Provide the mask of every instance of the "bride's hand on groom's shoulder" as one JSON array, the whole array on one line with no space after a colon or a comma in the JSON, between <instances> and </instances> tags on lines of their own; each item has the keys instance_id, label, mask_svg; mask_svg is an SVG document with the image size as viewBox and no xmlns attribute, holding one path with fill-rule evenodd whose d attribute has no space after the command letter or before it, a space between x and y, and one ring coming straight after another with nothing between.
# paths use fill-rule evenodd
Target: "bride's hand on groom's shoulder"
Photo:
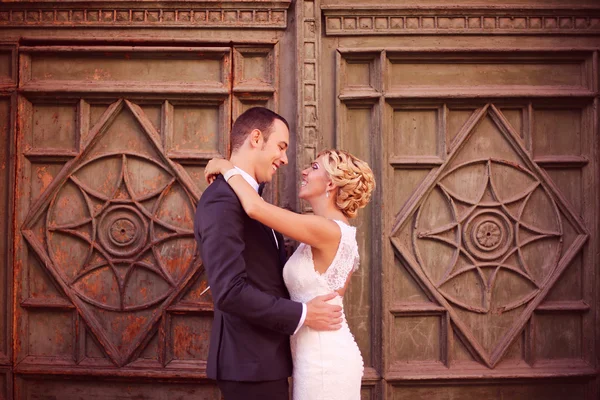
<instances>
[{"instance_id":1,"label":"bride's hand on groom's shoulder","mask_svg":"<svg viewBox=\"0 0 600 400\"><path fill-rule=\"evenodd\" d=\"M204 175L206 180L208 184L211 184L216 178L218 174L223 174L230 169L234 168L234 165L229 161L225 159L221 158L212 158L207 164L204 171Z\"/></svg>"}]
</instances>

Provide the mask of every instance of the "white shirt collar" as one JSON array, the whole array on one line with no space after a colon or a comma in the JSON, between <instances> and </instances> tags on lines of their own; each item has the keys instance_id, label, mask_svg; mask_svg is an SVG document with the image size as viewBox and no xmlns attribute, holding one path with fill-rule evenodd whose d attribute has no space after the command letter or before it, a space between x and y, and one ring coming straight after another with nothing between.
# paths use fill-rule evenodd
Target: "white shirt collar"
<instances>
[{"instance_id":1,"label":"white shirt collar","mask_svg":"<svg viewBox=\"0 0 600 400\"><path fill-rule=\"evenodd\" d=\"M249 174L240 168L236 166L234 166L236 170L238 170L241 174L245 181L251 185L254 189L254 190L258 192L259 186L259 185L255 179Z\"/></svg>"}]
</instances>

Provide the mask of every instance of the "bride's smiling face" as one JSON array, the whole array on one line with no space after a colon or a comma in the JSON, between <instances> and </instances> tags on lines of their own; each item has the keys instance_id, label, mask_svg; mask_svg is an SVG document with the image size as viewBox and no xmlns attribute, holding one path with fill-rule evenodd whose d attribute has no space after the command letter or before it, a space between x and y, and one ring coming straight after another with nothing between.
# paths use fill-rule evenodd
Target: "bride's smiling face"
<instances>
[{"instance_id":1,"label":"bride's smiling face","mask_svg":"<svg viewBox=\"0 0 600 400\"><path fill-rule=\"evenodd\" d=\"M299 197L306 200L316 197L325 196L328 185L331 181L331 180L327 172L323 166L323 160L324 156L321 156L311 163L307 168L302 171L301 178L301 184L299 193Z\"/></svg>"}]
</instances>

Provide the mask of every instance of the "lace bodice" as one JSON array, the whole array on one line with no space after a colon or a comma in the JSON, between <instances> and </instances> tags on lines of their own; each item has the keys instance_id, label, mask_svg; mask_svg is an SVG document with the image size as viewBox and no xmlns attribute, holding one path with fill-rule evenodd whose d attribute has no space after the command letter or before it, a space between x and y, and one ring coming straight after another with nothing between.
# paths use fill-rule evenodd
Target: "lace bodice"
<instances>
[{"instance_id":1,"label":"lace bodice","mask_svg":"<svg viewBox=\"0 0 600 400\"><path fill-rule=\"evenodd\" d=\"M356 228L336 220L341 230L341 236L337 251L331 264L327 269L325 273L321 274L314 269L314 265L311 247L305 244L301 244L290 258L283 271L283 276L292 300L306 302L319 295L326 294L344 287L349 274L357 270L359 265L359 256L356 238Z\"/></svg>"},{"instance_id":2,"label":"lace bodice","mask_svg":"<svg viewBox=\"0 0 600 400\"><path fill-rule=\"evenodd\" d=\"M349 328L343 309L342 297L338 296L328 302L342 306L342 322L340 330L330 331L316 331L304 324L291 339L292 354L294 362L293 383L293 400L360 400L361 380L364 368L360 351ZM302 243L286 263L283 272L283 276L292 300L305 303L320 295L328 294L344 287L350 273L357 270L359 263L359 257L356 239L356 228L339 221L335 221L341 229L341 236L337 251L331 264L322 275L315 270L311 247Z\"/></svg>"}]
</instances>

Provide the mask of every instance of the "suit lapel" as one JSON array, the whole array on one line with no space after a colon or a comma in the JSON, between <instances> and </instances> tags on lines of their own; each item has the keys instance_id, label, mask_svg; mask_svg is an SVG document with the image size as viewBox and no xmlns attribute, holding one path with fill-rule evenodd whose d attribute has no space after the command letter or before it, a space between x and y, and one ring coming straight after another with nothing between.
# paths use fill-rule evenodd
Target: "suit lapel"
<instances>
[{"instance_id":1,"label":"suit lapel","mask_svg":"<svg viewBox=\"0 0 600 400\"><path fill-rule=\"evenodd\" d=\"M259 223L267 235L272 245L277 249L277 243L275 242L275 238L273 234L273 230L265 225L261 223Z\"/></svg>"},{"instance_id":2,"label":"suit lapel","mask_svg":"<svg viewBox=\"0 0 600 400\"><path fill-rule=\"evenodd\" d=\"M287 256L284 239L282 235L278 232L275 232L279 246L278 248L280 261L282 267L284 266L287 260Z\"/></svg>"},{"instance_id":3,"label":"suit lapel","mask_svg":"<svg viewBox=\"0 0 600 400\"><path fill-rule=\"evenodd\" d=\"M279 259L282 268L287 260L287 254L285 249L283 236L279 232L275 232L274 230L263 224L257 221L255 222L260 225L269 239L268 239L278 253ZM277 240L277 242L274 241Z\"/></svg>"}]
</instances>

